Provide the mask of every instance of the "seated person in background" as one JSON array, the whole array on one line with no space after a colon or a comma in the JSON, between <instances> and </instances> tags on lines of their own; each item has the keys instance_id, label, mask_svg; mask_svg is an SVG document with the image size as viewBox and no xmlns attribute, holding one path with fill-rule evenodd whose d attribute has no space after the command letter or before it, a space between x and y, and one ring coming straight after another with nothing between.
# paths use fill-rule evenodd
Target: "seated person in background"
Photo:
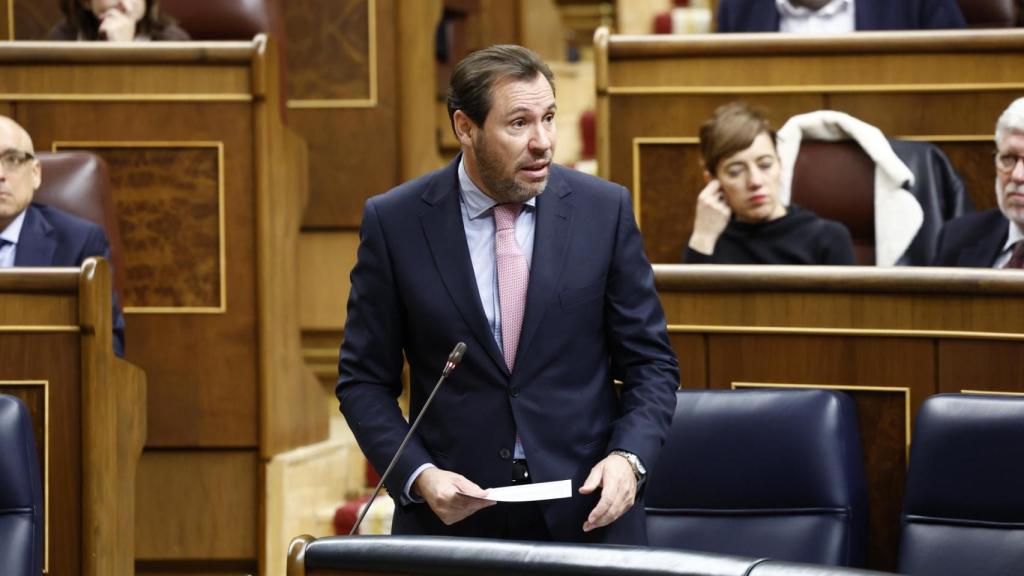
<instances>
[{"instance_id":1,"label":"seated person in background","mask_svg":"<svg viewBox=\"0 0 1024 576\"><path fill-rule=\"evenodd\" d=\"M996 151L996 178L995 185L998 208L965 215L947 222L943 227L938 246L936 265L945 266L1005 268L1024 268L1024 98L1017 98L1003 113L998 120L995 133Z\"/></svg>"},{"instance_id":2,"label":"seated person in background","mask_svg":"<svg viewBox=\"0 0 1024 576\"><path fill-rule=\"evenodd\" d=\"M49 40L101 40L122 42L127 41L189 41L189 34L160 12L157 0L62 0L61 9L66 17L49 32Z\"/></svg>"},{"instance_id":3,"label":"seated person in background","mask_svg":"<svg viewBox=\"0 0 1024 576\"><path fill-rule=\"evenodd\" d=\"M104 231L96 224L60 211L52 207L32 202L34 192L40 185L42 176L40 162L35 159L33 143L29 135L19 124L4 116L0 116L0 268L22 267L79 266L91 255L110 259L108 242ZM113 348L118 357L124 355L124 322L115 293L113 303Z\"/></svg>"},{"instance_id":4,"label":"seated person in background","mask_svg":"<svg viewBox=\"0 0 1024 576\"><path fill-rule=\"evenodd\" d=\"M720 0L717 19L718 32L781 32L815 34L827 34L874 30L954 29L967 26L956 0Z\"/></svg>"},{"instance_id":5,"label":"seated person in background","mask_svg":"<svg viewBox=\"0 0 1024 576\"><path fill-rule=\"evenodd\" d=\"M854 264L854 254L849 231L840 223L820 218L813 213L796 205L784 206L778 198L781 173L774 131L760 112L743 103L730 103L718 108L700 128L700 142L707 184L698 196L694 228L684 255L684 263L759 264Z\"/></svg>"}]
</instances>

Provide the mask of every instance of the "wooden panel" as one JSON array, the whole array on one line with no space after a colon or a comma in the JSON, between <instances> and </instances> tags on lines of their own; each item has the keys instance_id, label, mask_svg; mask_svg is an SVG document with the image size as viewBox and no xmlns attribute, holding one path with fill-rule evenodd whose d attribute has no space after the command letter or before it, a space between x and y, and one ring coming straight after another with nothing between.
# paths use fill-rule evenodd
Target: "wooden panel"
<instances>
[{"instance_id":1,"label":"wooden panel","mask_svg":"<svg viewBox=\"0 0 1024 576\"><path fill-rule=\"evenodd\" d=\"M956 340L948 340L939 343L939 391L945 393L958 393L964 390L986 390L1017 393L1024 393L1024 342L980 342Z\"/></svg>"},{"instance_id":2,"label":"wooden panel","mask_svg":"<svg viewBox=\"0 0 1024 576\"><path fill-rule=\"evenodd\" d=\"M222 313L139 313L126 316L126 350L129 361L144 367L149 375L147 446L255 446L257 442L257 377L255 279L255 214L251 109L246 104L216 103L32 103L18 104L18 120L33 134L37 149L50 148L53 142L90 142L98 154L110 155L115 199L126 208L120 215L128 269L127 290L133 304L214 303L218 275L217 242L225 243L226 271L226 310ZM224 239L216 239L216 152L207 147L194 147L194 142L222 142L224 153ZM124 142L167 142L184 149L127 150ZM181 269L167 271L172 264Z\"/></svg>"},{"instance_id":3,"label":"wooden panel","mask_svg":"<svg viewBox=\"0 0 1024 576\"><path fill-rule=\"evenodd\" d=\"M258 465L255 451L221 451L199 452L156 451L144 453L139 465L136 535L136 559L155 561L200 559L235 560L255 557L259 522L256 512L258 493Z\"/></svg>"},{"instance_id":4,"label":"wooden panel","mask_svg":"<svg viewBox=\"0 0 1024 576\"><path fill-rule=\"evenodd\" d=\"M45 485L45 505L49 510L46 519L46 539L49 574L56 576L81 574L82 528L81 491L82 487L82 437L79 340L79 334L17 334L0 332L0 391L9 392L5 382L29 380L46 383L49 400L49 422L34 421L38 450L48 447L51 458L40 458ZM39 415L38 392L16 395L30 399L34 418ZM21 384L14 387L25 389Z\"/></svg>"},{"instance_id":5,"label":"wooden panel","mask_svg":"<svg viewBox=\"0 0 1024 576\"><path fill-rule=\"evenodd\" d=\"M21 40L42 40L47 38L50 30L62 17L58 2L41 2L37 0L5 0L9 3L13 3L14 13L14 39Z\"/></svg>"},{"instance_id":6,"label":"wooden panel","mask_svg":"<svg viewBox=\"0 0 1024 576\"><path fill-rule=\"evenodd\" d=\"M318 109L289 109L289 126L305 139L309 149L309 182L310 196L303 221L304 229L357 229L361 219L363 202L370 196L384 192L398 183L398 159L399 153L396 99L395 9L393 0L375 0L376 43L377 99L371 107L338 107ZM319 67L310 72L310 62L299 62L291 53L296 35L310 37L310 49L327 57L329 61L315 60L333 70L339 68L333 51L325 50L313 40L318 34L337 35L336 21L319 17L315 26L289 36L289 76L298 75L299 79L289 80L289 84L299 84L296 89L321 90L320 82L312 79L315 74L337 79L336 74ZM338 15L347 10L358 12L358 5L366 5L366 0L354 0L339 6L332 0L305 0L300 3L287 2L284 9L289 25L306 20L305 11ZM350 57L370 61L367 54ZM348 20L346 26L356 26L357 22ZM292 64L300 66L298 71L293 71ZM337 86L329 88L339 95ZM344 88L349 95L354 88Z\"/></svg>"},{"instance_id":7,"label":"wooden panel","mask_svg":"<svg viewBox=\"0 0 1024 576\"><path fill-rule=\"evenodd\" d=\"M0 300L0 323L7 325L27 325L78 326L78 307L77 298L71 295L56 297L52 295L28 294L13 294Z\"/></svg>"},{"instance_id":8,"label":"wooden panel","mask_svg":"<svg viewBox=\"0 0 1024 576\"><path fill-rule=\"evenodd\" d=\"M224 99L244 101L250 99L250 76L248 70L232 66L209 65L201 67L171 64L152 68L138 67L126 71L124 66L89 67L61 64L48 65L49 74L38 74L38 64L29 64L5 65L0 80L1 97L8 100L25 99L52 99L53 94L61 94L70 99L94 99L114 100L124 98L129 94L148 94L156 100L155 94L171 95L163 98L190 99Z\"/></svg>"},{"instance_id":9,"label":"wooden panel","mask_svg":"<svg viewBox=\"0 0 1024 576\"><path fill-rule=\"evenodd\" d=\"M15 0L0 0L0 40L12 40L14 31L13 28L12 15L13 9L12 2Z\"/></svg>"},{"instance_id":10,"label":"wooden panel","mask_svg":"<svg viewBox=\"0 0 1024 576\"><path fill-rule=\"evenodd\" d=\"M347 313L346 308L350 287L349 273L355 263L358 244L358 234L353 232L306 232L300 236L299 257L300 322L303 330L343 330Z\"/></svg>"},{"instance_id":11,"label":"wooden panel","mask_svg":"<svg viewBox=\"0 0 1024 576\"><path fill-rule=\"evenodd\" d=\"M669 333L670 343L678 358L680 371L680 387L688 389L704 389L708 387L708 374L707 339L704 335Z\"/></svg>"},{"instance_id":12,"label":"wooden panel","mask_svg":"<svg viewBox=\"0 0 1024 576\"><path fill-rule=\"evenodd\" d=\"M111 185L125 251L126 285L122 295L122 304L128 312L142 312L152 308L203 309L222 312L222 253L220 150L218 143L193 147L186 142L176 147L167 147L158 143L138 142L122 147L118 144L92 147L75 143L57 143L57 150L90 149L104 158L108 165Z\"/></svg>"},{"instance_id":13,"label":"wooden panel","mask_svg":"<svg viewBox=\"0 0 1024 576\"><path fill-rule=\"evenodd\" d=\"M934 344L926 340L866 339L810 337L716 335L709 337L709 374L712 388L728 388L738 382L820 385L824 387L863 387L909 389L909 395L900 390L854 391L852 395L857 403L869 494L869 565L882 569L895 570L899 536L899 516L901 511L908 442L906 434L908 409L906 399L921 399L934 392Z\"/></svg>"},{"instance_id":14,"label":"wooden panel","mask_svg":"<svg viewBox=\"0 0 1024 576\"><path fill-rule=\"evenodd\" d=\"M375 0L292 0L287 3L285 14L286 36L288 40L287 60L288 74L288 93L290 101L335 99L356 100L372 100L374 96L371 83L376 72L371 67L375 65L370 53L370 10Z\"/></svg>"}]
</instances>

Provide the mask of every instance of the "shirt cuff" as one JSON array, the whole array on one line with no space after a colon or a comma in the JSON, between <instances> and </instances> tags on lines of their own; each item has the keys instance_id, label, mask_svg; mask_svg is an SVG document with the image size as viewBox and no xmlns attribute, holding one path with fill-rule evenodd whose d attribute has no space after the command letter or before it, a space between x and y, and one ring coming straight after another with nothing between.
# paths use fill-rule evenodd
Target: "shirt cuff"
<instances>
[{"instance_id":1,"label":"shirt cuff","mask_svg":"<svg viewBox=\"0 0 1024 576\"><path fill-rule=\"evenodd\" d=\"M411 490L415 481L422 472L427 469L437 467L431 463L425 463L418 468L411 474L404 487L403 493L404 503L423 503L425 500L421 497L413 494Z\"/></svg>"}]
</instances>

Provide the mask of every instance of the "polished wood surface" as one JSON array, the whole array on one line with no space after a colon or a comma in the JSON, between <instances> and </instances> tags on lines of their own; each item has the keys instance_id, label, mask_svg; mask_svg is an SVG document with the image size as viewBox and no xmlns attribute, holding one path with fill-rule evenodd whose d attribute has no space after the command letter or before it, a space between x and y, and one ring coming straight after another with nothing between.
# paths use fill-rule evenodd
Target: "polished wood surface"
<instances>
[{"instance_id":1,"label":"polished wood surface","mask_svg":"<svg viewBox=\"0 0 1024 576\"><path fill-rule=\"evenodd\" d=\"M993 206L992 132L998 115L1024 88L1015 71L1024 65L1024 30L988 31L869 32L837 37L812 37L769 34L618 36L601 29L595 34L598 77L598 152L601 175L631 188L647 251L653 262L679 262L692 227L694 201L703 184L696 140L700 124L721 104L740 99L765 109L776 129L792 115L819 109L844 111L880 128L889 137L932 141L945 151L964 180L977 209Z\"/></svg>"},{"instance_id":2,"label":"polished wood surface","mask_svg":"<svg viewBox=\"0 0 1024 576\"><path fill-rule=\"evenodd\" d=\"M150 562L176 560L185 568L188 561L206 560L215 565L215 561L255 559L257 555L257 542L260 525L258 504L261 499L258 488L259 462L256 451L219 450L215 451L146 451L139 462L138 479L138 517L152 520L138 522L136 526L136 557Z\"/></svg>"},{"instance_id":3,"label":"polished wood surface","mask_svg":"<svg viewBox=\"0 0 1024 576\"><path fill-rule=\"evenodd\" d=\"M899 518L913 415L928 395L969 390L1024 392L1024 333L1024 273L979 269L768 266L655 265L655 280L666 313L671 344L679 356L683 388L822 387L847 391L857 404L869 489L869 567L894 570L899 537Z\"/></svg>"},{"instance_id":4,"label":"polished wood surface","mask_svg":"<svg viewBox=\"0 0 1024 576\"><path fill-rule=\"evenodd\" d=\"M0 390L24 397L31 409L44 482L45 514L45 550L48 575L78 574L132 574L134 570L135 468L145 440L145 376L139 368L114 357L112 348L110 271L106 260L90 259L79 269L0 270L0 364ZM55 319L54 308L68 313Z\"/></svg>"}]
</instances>

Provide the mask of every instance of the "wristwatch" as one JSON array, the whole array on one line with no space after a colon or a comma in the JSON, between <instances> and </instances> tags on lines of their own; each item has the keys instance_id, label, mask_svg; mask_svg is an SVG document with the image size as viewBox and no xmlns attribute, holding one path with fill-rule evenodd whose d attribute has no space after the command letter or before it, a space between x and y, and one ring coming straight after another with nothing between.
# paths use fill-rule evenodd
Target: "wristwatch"
<instances>
[{"instance_id":1,"label":"wristwatch","mask_svg":"<svg viewBox=\"0 0 1024 576\"><path fill-rule=\"evenodd\" d=\"M635 454L624 450L614 450L609 453L618 455L624 458L630 465L636 478L638 486L642 483L646 476L647 472L640 460Z\"/></svg>"}]
</instances>

